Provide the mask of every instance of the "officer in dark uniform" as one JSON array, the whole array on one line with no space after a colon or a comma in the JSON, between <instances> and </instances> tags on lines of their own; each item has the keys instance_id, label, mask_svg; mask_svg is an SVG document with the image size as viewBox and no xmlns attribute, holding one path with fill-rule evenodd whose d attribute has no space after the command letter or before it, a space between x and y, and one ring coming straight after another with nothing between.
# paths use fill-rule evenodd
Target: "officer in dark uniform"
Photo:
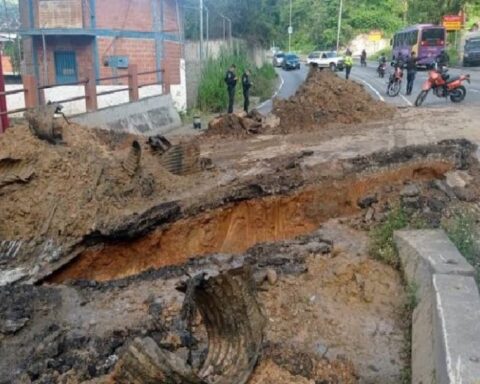
<instances>
[{"instance_id":1,"label":"officer in dark uniform","mask_svg":"<svg viewBox=\"0 0 480 384\"><path fill-rule=\"evenodd\" d=\"M249 69L246 69L242 76L242 84L244 100L244 110L247 114L248 113L249 105L249 97L250 89L252 85L250 78L251 73Z\"/></svg>"},{"instance_id":2,"label":"officer in dark uniform","mask_svg":"<svg viewBox=\"0 0 480 384\"><path fill-rule=\"evenodd\" d=\"M236 65L232 64L226 74L225 79L224 79L227 86L229 102L228 105L228 112L229 114L233 113L234 105L235 91L237 82L237 78L235 73L236 69Z\"/></svg>"},{"instance_id":3,"label":"officer in dark uniform","mask_svg":"<svg viewBox=\"0 0 480 384\"><path fill-rule=\"evenodd\" d=\"M419 59L416 57L416 53L412 51L410 56L407 60L406 62L407 76L407 90L406 95L411 95L417 71L417 63Z\"/></svg>"}]
</instances>

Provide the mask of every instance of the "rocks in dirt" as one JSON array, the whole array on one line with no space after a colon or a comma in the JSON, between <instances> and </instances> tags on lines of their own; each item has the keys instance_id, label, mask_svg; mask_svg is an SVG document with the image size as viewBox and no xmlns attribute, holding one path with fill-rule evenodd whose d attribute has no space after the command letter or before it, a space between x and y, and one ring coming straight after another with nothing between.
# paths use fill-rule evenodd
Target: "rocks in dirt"
<instances>
[{"instance_id":1,"label":"rocks in dirt","mask_svg":"<svg viewBox=\"0 0 480 384\"><path fill-rule=\"evenodd\" d=\"M359 199L357 202L358 206L363 209L371 207L373 204L378 202L378 198L376 194L370 194L372 195L367 195L363 197L359 198Z\"/></svg>"},{"instance_id":2,"label":"rocks in dirt","mask_svg":"<svg viewBox=\"0 0 480 384\"><path fill-rule=\"evenodd\" d=\"M27 161L20 159L13 158L9 157L0 158L0 188L7 185L15 183L27 183L35 174L33 166Z\"/></svg>"},{"instance_id":3,"label":"rocks in dirt","mask_svg":"<svg viewBox=\"0 0 480 384\"><path fill-rule=\"evenodd\" d=\"M386 119L394 115L394 108L373 99L363 87L353 82L349 82L328 71L312 68L306 81L299 89L296 94L287 100L274 100L273 113L280 118L280 124L277 128L273 128L268 132L284 134L317 129L333 124L347 124Z\"/></svg>"},{"instance_id":4,"label":"rocks in dirt","mask_svg":"<svg viewBox=\"0 0 480 384\"><path fill-rule=\"evenodd\" d=\"M277 272L273 269L267 269L266 274L266 278L270 285L272 285L272 286L276 284L278 280L278 276Z\"/></svg>"},{"instance_id":5,"label":"rocks in dirt","mask_svg":"<svg viewBox=\"0 0 480 384\"><path fill-rule=\"evenodd\" d=\"M252 111L249 115L237 114L228 114L222 115L210 121L206 133L207 136L229 136L240 137L248 135L257 134L262 131L262 121L263 117L256 111Z\"/></svg>"},{"instance_id":6,"label":"rocks in dirt","mask_svg":"<svg viewBox=\"0 0 480 384\"><path fill-rule=\"evenodd\" d=\"M468 172L462 171L451 171L446 174L446 184L451 188L464 188L468 185L470 184L473 179L474 178L467 173Z\"/></svg>"},{"instance_id":7,"label":"rocks in dirt","mask_svg":"<svg viewBox=\"0 0 480 384\"><path fill-rule=\"evenodd\" d=\"M420 191L419 187L415 184L408 184L401 190L400 194L402 197L411 198L419 196L421 191Z\"/></svg>"}]
</instances>

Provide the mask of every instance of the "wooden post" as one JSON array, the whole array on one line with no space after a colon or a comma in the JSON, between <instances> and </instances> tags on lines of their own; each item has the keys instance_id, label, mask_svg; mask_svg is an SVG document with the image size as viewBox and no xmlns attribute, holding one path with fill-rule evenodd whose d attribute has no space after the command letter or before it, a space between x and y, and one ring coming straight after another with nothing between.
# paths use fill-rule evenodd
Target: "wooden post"
<instances>
[{"instance_id":1,"label":"wooden post","mask_svg":"<svg viewBox=\"0 0 480 384\"><path fill-rule=\"evenodd\" d=\"M96 76L95 69L92 65L89 76L88 80L85 84L85 92L86 112L92 112L98 109L97 99L96 82Z\"/></svg>"},{"instance_id":2,"label":"wooden post","mask_svg":"<svg viewBox=\"0 0 480 384\"><path fill-rule=\"evenodd\" d=\"M0 133L5 132L6 130L9 126L9 121L7 113L7 101L6 96L7 95L3 94L0 97L0 110L2 113L0 117L1 124L0 125ZM2 56L0 52L0 92L4 93L5 91L5 80L3 72L2 60Z\"/></svg>"},{"instance_id":3,"label":"wooden post","mask_svg":"<svg viewBox=\"0 0 480 384\"><path fill-rule=\"evenodd\" d=\"M38 90L36 76L26 74L22 76L23 85L25 90L24 96L25 100L25 106L27 109L34 108L38 105Z\"/></svg>"},{"instance_id":4,"label":"wooden post","mask_svg":"<svg viewBox=\"0 0 480 384\"><path fill-rule=\"evenodd\" d=\"M130 102L138 101L139 99L138 77L138 70L137 65L133 64L129 66L128 73L129 98Z\"/></svg>"}]
</instances>

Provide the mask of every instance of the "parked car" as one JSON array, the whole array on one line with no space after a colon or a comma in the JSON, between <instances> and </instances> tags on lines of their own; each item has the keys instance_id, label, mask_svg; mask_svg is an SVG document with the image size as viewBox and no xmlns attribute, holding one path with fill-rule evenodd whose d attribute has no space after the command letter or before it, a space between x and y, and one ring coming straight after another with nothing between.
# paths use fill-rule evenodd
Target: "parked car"
<instances>
[{"instance_id":1,"label":"parked car","mask_svg":"<svg viewBox=\"0 0 480 384\"><path fill-rule=\"evenodd\" d=\"M308 55L307 60L307 64L317 66L323 68L329 68L333 71L338 71L336 70L342 71L344 68L344 61L342 57L338 56L335 51L314 51Z\"/></svg>"},{"instance_id":2,"label":"parked car","mask_svg":"<svg viewBox=\"0 0 480 384\"><path fill-rule=\"evenodd\" d=\"M273 59L273 63L272 63L274 67L281 67L284 61L285 55L286 54L282 52L278 52L274 54Z\"/></svg>"},{"instance_id":3,"label":"parked car","mask_svg":"<svg viewBox=\"0 0 480 384\"><path fill-rule=\"evenodd\" d=\"M474 38L466 40L466 41L464 49L463 62L463 64L465 67L473 65L479 65L480 63L480 38Z\"/></svg>"},{"instance_id":4,"label":"parked car","mask_svg":"<svg viewBox=\"0 0 480 384\"><path fill-rule=\"evenodd\" d=\"M289 54L285 55L284 60L282 64L282 68L285 70L291 70L300 69L300 59L297 55L293 54Z\"/></svg>"}]
</instances>

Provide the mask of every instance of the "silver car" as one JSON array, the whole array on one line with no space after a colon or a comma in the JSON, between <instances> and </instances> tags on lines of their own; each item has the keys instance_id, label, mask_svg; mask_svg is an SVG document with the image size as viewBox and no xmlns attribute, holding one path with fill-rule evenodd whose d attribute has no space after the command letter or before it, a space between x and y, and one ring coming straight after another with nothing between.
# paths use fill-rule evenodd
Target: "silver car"
<instances>
[{"instance_id":1,"label":"silver car","mask_svg":"<svg viewBox=\"0 0 480 384\"><path fill-rule=\"evenodd\" d=\"M274 67L282 67L283 64L285 59L285 53L281 52L277 52L273 57L273 61L272 63Z\"/></svg>"}]
</instances>

